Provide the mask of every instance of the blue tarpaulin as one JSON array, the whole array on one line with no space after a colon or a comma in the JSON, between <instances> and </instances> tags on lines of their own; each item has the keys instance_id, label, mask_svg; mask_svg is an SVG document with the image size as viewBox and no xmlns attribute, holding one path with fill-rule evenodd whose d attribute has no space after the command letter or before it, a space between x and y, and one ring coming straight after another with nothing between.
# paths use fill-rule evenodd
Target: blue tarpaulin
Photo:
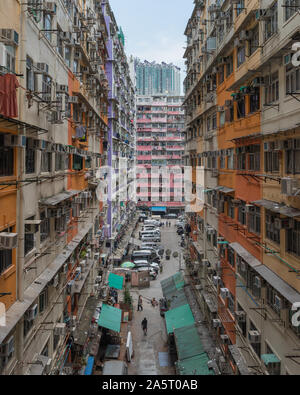
<instances>
[{"instance_id":1,"label":"blue tarpaulin","mask_svg":"<svg viewBox=\"0 0 300 395\"><path fill-rule=\"evenodd\" d=\"M93 356L89 356L86 367L84 375L92 375L93 368L94 364L94 358Z\"/></svg>"}]
</instances>

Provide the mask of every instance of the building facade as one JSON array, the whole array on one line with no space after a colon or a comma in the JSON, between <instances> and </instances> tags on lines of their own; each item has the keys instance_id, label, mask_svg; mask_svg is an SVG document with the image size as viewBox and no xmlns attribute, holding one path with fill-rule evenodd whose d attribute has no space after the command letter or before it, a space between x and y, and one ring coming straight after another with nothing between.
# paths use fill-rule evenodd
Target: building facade
<instances>
[{"instance_id":1,"label":"building facade","mask_svg":"<svg viewBox=\"0 0 300 395\"><path fill-rule=\"evenodd\" d=\"M137 80L136 83L137 94L140 95L152 96L153 95L160 95L181 96L181 89L180 68L172 64L168 64L164 62L160 64L154 62L150 62L146 61L142 62L138 59L135 59L136 77Z\"/></svg>"},{"instance_id":2,"label":"building facade","mask_svg":"<svg viewBox=\"0 0 300 395\"><path fill-rule=\"evenodd\" d=\"M183 188L183 162L182 158L184 149L184 138L183 134L184 120L184 112L181 106L183 98L179 96L137 96L137 128L136 163L137 183L136 181L138 206L146 206L154 211L165 213L168 212L177 212L183 209L183 201L184 197Z\"/></svg>"},{"instance_id":3,"label":"building facade","mask_svg":"<svg viewBox=\"0 0 300 395\"><path fill-rule=\"evenodd\" d=\"M192 189L200 203L189 214L192 231L190 235L190 251L193 263L191 269L200 304L212 331L218 337L220 346L216 351L216 358L226 357L235 374L299 374L299 354L292 351L299 347L299 331L292 319L294 312L291 306L299 300L300 290L296 274L300 264L300 256L297 249L299 207L297 165L299 127L296 121L299 109L297 98L298 87L297 82L298 68L292 65L292 46L298 39L299 16L296 5L286 1L247 1L217 2L195 1L195 8L186 28L187 46L185 54L187 69L185 83L186 135L185 164L192 167Z\"/></svg>"},{"instance_id":4,"label":"building facade","mask_svg":"<svg viewBox=\"0 0 300 395\"><path fill-rule=\"evenodd\" d=\"M89 297L99 291L98 279L109 250L105 243L110 241L109 227L111 215L105 193L99 193L99 188L108 174L107 185L112 184L108 168L113 150L110 112L112 99L108 67L111 56L109 40L111 33L109 2L85 0L57 0L52 2L30 1L20 5L20 1L3 0L0 5L0 67L2 83L10 83L9 104L1 103L0 120L0 181L1 185L0 208L1 217L0 278L0 302L6 306L6 324L0 327L0 374L66 374L66 367L72 370L76 330ZM132 98L133 90L128 78L123 87ZM124 100L123 106L127 108L126 95L122 91L119 100Z\"/></svg>"}]
</instances>

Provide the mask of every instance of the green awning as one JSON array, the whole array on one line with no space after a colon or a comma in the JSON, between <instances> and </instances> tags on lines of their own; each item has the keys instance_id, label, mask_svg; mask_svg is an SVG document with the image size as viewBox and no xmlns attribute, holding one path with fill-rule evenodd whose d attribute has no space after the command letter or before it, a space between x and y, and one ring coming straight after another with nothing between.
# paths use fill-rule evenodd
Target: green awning
<instances>
[{"instance_id":1,"label":"green awning","mask_svg":"<svg viewBox=\"0 0 300 395\"><path fill-rule=\"evenodd\" d=\"M176 274L161 281L161 284L163 295L168 299L170 295L172 296L178 290L183 288L184 286L184 279L181 272L176 273Z\"/></svg>"},{"instance_id":2,"label":"green awning","mask_svg":"<svg viewBox=\"0 0 300 395\"><path fill-rule=\"evenodd\" d=\"M179 289L181 290L176 290L174 293L170 294L166 298L170 303L169 308L170 310L178 307L184 305L188 304L188 301L184 292L184 289Z\"/></svg>"},{"instance_id":3,"label":"green awning","mask_svg":"<svg viewBox=\"0 0 300 395\"><path fill-rule=\"evenodd\" d=\"M109 287L115 288L121 290L123 287L124 278L121 276L117 275L113 273L110 273L108 279Z\"/></svg>"},{"instance_id":4,"label":"green awning","mask_svg":"<svg viewBox=\"0 0 300 395\"><path fill-rule=\"evenodd\" d=\"M179 375L214 375L214 371L209 369L207 365L209 359L206 353L204 353L190 358L188 358L182 361L178 361L175 363L176 369Z\"/></svg>"},{"instance_id":5,"label":"green awning","mask_svg":"<svg viewBox=\"0 0 300 395\"><path fill-rule=\"evenodd\" d=\"M185 305L184 305L168 311L165 314L166 325L168 334L173 333L175 329L194 324L195 322L192 312L189 305L187 304Z\"/></svg>"},{"instance_id":6,"label":"green awning","mask_svg":"<svg viewBox=\"0 0 300 395\"><path fill-rule=\"evenodd\" d=\"M177 272L179 273L176 273L173 277L174 282L177 289L181 289L184 285L184 279L181 272Z\"/></svg>"},{"instance_id":7,"label":"green awning","mask_svg":"<svg viewBox=\"0 0 300 395\"><path fill-rule=\"evenodd\" d=\"M281 362L275 354L265 354L261 355L261 357L262 360L266 366L270 363L279 363Z\"/></svg>"},{"instance_id":8,"label":"green awning","mask_svg":"<svg viewBox=\"0 0 300 395\"><path fill-rule=\"evenodd\" d=\"M106 304L103 304L101 310L100 316L98 321L98 325L111 330L118 332L120 332L121 326L121 320L122 312L119 308L115 308Z\"/></svg>"},{"instance_id":9,"label":"green awning","mask_svg":"<svg viewBox=\"0 0 300 395\"><path fill-rule=\"evenodd\" d=\"M182 360L193 357L197 355L203 354L205 352L196 327L194 323L194 325L187 326L180 328L174 329L174 335L176 346L177 353L178 357L178 360Z\"/></svg>"}]
</instances>

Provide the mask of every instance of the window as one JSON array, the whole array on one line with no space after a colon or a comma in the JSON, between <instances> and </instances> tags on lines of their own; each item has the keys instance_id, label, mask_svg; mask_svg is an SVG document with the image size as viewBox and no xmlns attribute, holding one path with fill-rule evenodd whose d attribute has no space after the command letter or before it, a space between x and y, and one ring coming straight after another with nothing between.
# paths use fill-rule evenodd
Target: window
<instances>
[{"instance_id":1,"label":"window","mask_svg":"<svg viewBox=\"0 0 300 395\"><path fill-rule=\"evenodd\" d=\"M246 153L242 152L238 147L239 152L238 150L236 157L236 162L237 170L246 170Z\"/></svg>"},{"instance_id":2,"label":"window","mask_svg":"<svg viewBox=\"0 0 300 395\"><path fill-rule=\"evenodd\" d=\"M249 41L249 54L250 56L258 49L259 45L259 24L257 24L257 26L253 29L251 31L252 35L250 40Z\"/></svg>"},{"instance_id":3,"label":"window","mask_svg":"<svg viewBox=\"0 0 300 395\"><path fill-rule=\"evenodd\" d=\"M261 220L260 207L254 206L255 207L250 207L249 212L249 221L248 225L249 231L253 233L260 234L261 230Z\"/></svg>"},{"instance_id":4,"label":"window","mask_svg":"<svg viewBox=\"0 0 300 395\"><path fill-rule=\"evenodd\" d=\"M39 296L39 313L42 313L44 311L48 304L48 293L46 288Z\"/></svg>"},{"instance_id":5,"label":"window","mask_svg":"<svg viewBox=\"0 0 300 395\"><path fill-rule=\"evenodd\" d=\"M269 17L265 22L264 29L264 36L265 40L269 39L272 35L276 33L278 28L278 19L277 6L277 2L275 2L275 4L266 12L268 12L270 16Z\"/></svg>"},{"instance_id":6,"label":"window","mask_svg":"<svg viewBox=\"0 0 300 395\"><path fill-rule=\"evenodd\" d=\"M56 151L55 156L55 171L60 171L65 170L66 160L66 154L64 153L57 153Z\"/></svg>"},{"instance_id":7,"label":"window","mask_svg":"<svg viewBox=\"0 0 300 395\"><path fill-rule=\"evenodd\" d=\"M35 77L33 65L33 61L28 55L26 58L26 86L27 90L35 91Z\"/></svg>"},{"instance_id":8,"label":"window","mask_svg":"<svg viewBox=\"0 0 300 395\"><path fill-rule=\"evenodd\" d=\"M51 172L51 166L52 154L50 152L42 151L41 156L41 172Z\"/></svg>"},{"instance_id":9,"label":"window","mask_svg":"<svg viewBox=\"0 0 300 395\"><path fill-rule=\"evenodd\" d=\"M44 31L45 36L50 42L51 40L51 33L52 32L48 31L52 29L52 16L49 14L44 13L43 22L43 29L47 31Z\"/></svg>"},{"instance_id":10,"label":"window","mask_svg":"<svg viewBox=\"0 0 300 395\"><path fill-rule=\"evenodd\" d=\"M83 168L83 158L81 156L74 154L73 157L73 170L82 170Z\"/></svg>"},{"instance_id":11,"label":"window","mask_svg":"<svg viewBox=\"0 0 300 395\"><path fill-rule=\"evenodd\" d=\"M265 159L264 163L264 167L266 172L279 172L279 152L277 151L270 151L264 153Z\"/></svg>"},{"instance_id":12,"label":"window","mask_svg":"<svg viewBox=\"0 0 300 395\"><path fill-rule=\"evenodd\" d=\"M0 249L0 275L8 269L12 264L12 250L10 250ZM1 230L1 232L7 232L11 233L13 232L13 228L11 228L7 229Z\"/></svg>"},{"instance_id":13,"label":"window","mask_svg":"<svg viewBox=\"0 0 300 395\"><path fill-rule=\"evenodd\" d=\"M238 100L237 100L236 104L237 102L237 117L238 119L241 118L245 117L245 98L244 96L242 97Z\"/></svg>"},{"instance_id":14,"label":"window","mask_svg":"<svg viewBox=\"0 0 300 395\"><path fill-rule=\"evenodd\" d=\"M280 216L270 211L267 211L266 209L265 218L266 234L266 238L267 238L278 244L280 244L280 230L276 229L274 225L275 219L276 218L280 218Z\"/></svg>"},{"instance_id":15,"label":"window","mask_svg":"<svg viewBox=\"0 0 300 395\"><path fill-rule=\"evenodd\" d=\"M237 54L237 67L241 67L239 66L242 65L245 61L246 57L245 56L245 45L244 45L240 47L238 47Z\"/></svg>"},{"instance_id":16,"label":"window","mask_svg":"<svg viewBox=\"0 0 300 395\"><path fill-rule=\"evenodd\" d=\"M57 51L63 58L63 40L61 39L61 35L62 31L60 27L57 25Z\"/></svg>"},{"instance_id":17,"label":"window","mask_svg":"<svg viewBox=\"0 0 300 395\"><path fill-rule=\"evenodd\" d=\"M34 249L35 245L35 233L32 233L30 227L30 225L25 225L25 231L24 250L24 256L25 256ZM29 218L26 219L30 220L34 220L36 218L33 216Z\"/></svg>"},{"instance_id":18,"label":"window","mask_svg":"<svg viewBox=\"0 0 300 395\"><path fill-rule=\"evenodd\" d=\"M300 256L300 221L296 221L295 219L294 224L294 228L290 229L289 228L286 232L287 236L287 250L288 252L296 254L298 256Z\"/></svg>"},{"instance_id":19,"label":"window","mask_svg":"<svg viewBox=\"0 0 300 395\"><path fill-rule=\"evenodd\" d=\"M278 71L274 73L273 73L270 78L266 77L269 85L265 86L265 104L269 104L275 102L279 100L279 82Z\"/></svg>"},{"instance_id":20,"label":"window","mask_svg":"<svg viewBox=\"0 0 300 395\"><path fill-rule=\"evenodd\" d=\"M240 0L237 4L236 7L236 9L237 17L245 8L244 0Z\"/></svg>"},{"instance_id":21,"label":"window","mask_svg":"<svg viewBox=\"0 0 300 395\"><path fill-rule=\"evenodd\" d=\"M300 67L295 67L291 64L290 64L285 67L286 79L286 96L290 93L296 92L300 91Z\"/></svg>"},{"instance_id":22,"label":"window","mask_svg":"<svg viewBox=\"0 0 300 395\"><path fill-rule=\"evenodd\" d=\"M289 19L290 17L296 13L300 6L300 1L298 0L285 0L284 2L285 8L284 6L285 14L285 21Z\"/></svg>"},{"instance_id":23,"label":"window","mask_svg":"<svg viewBox=\"0 0 300 395\"><path fill-rule=\"evenodd\" d=\"M45 211L44 211L40 213L40 220L42 221L40 225L40 239L41 243L45 241L50 235L50 219L46 217L46 215Z\"/></svg>"},{"instance_id":24,"label":"window","mask_svg":"<svg viewBox=\"0 0 300 395\"><path fill-rule=\"evenodd\" d=\"M35 162L36 152L34 149L30 148L29 149L29 144L27 139L26 143L26 147L25 164L25 168L26 174L31 174L35 173Z\"/></svg>"},{"instance_id":25,"label":"window","mask_svg":"<svg viewBox=\"0 0 300 395\"><path fill-rule=\"evenodd\" d=\"M247 279L247 264L238 254L236 259L237 265L237 270L241 277L246 281Z\"/></svg>"},{"instance_id":26,"label":"window","mask_svg":"<svg viewBox=\"0 0 300 395\"><path fill-rule=\"evenodd\" d=\"M4 147L4 135L0 133L0 177L9 176L15 175L14 174L14 149L10 147Z\"/></svg>"},{"instance_id":27,"label":"window","mask_svg":"<svg viewBox=\"0 0 300 395\"><path fill-rule=\"evenodd\" d=\"M291 174L299 174L300 172L300 139L296 139L298 140L295 140L295 147L297 147L293 149L289 149L285 151L285 155L286 173Z\"/></svg>"},{"instance_id":28,"label":"window","mask_svg":"<svg viewBox=\"0 0 300 395\"><path fill-rule=\"evenodd\" d=\"M224 82L224 66L222 66L224 65L220 66L219 75L219 82L218 80L219 84L220 84Z\"/></svg>"},{"instance_id":29,"label":"window","mask_svg":"<svg viewBox=\"0 0 300 395\"><path fill-rule=\"evenodd\" d=\"M267 303L272 309L276 314L280 316L280 313L281 309L285 307L285 304L284 299L273 287L268 284L267 285Z\"/></svg>"},{"instance_id":30,"label":"window","mask_svg":"<svg viewBox=\"0 0 300 395\"><path fill-rule=\"evenodd\" d=\"M233 219L235 219L235 208L232 202L233 198L231 197L227 197L227 215Z\"/></svg>"},{"instance_id":31,"label":"window","mask_svg":"<svg viewBox=\"0 0 300 395\"><path fill-rule=\"evenodd\" d=\"M247 147L249 152L248 155L248 169L252 171L259 171L260 169L260 145L252 145L248 147Z\"/></svg>"},{"instance_id":32,"label":"window","mask_svg":"<svg viewBox=\"0 0 300 395\"><path fill-rule=\"evenodd\" d=\"M220 169L222 169L226 168L226 158L223 154L221 157L220 155Z\"/></svg>"},{"instance_id":33,"label":"window","mask_svg":"<svg viewBox=\"0 0 300 395\"><path fill-rule=\"evenodd\" d=\"M249 338L249 341L253 349L258 356L259 358L261 355L261 342L253 343L252 344ZM257 328L256 327L250 319L250 330L253 331L257 331Z\"/></svg>"},{"instance_id":34,"label":"window","mask_svg":"<svg viewBox=\"0 0 300 395\"><path fill-rule=\"evenodd\" d=\"M246 211L245 202L242 201L239 206L238 209L238 220L242 225L246 225Z\"/></svg>"},{"instance_id":35,"label":"window","mask_svg":"<svg viewBox=\"0 0 300 395\"><path fill-rule=\"evenodd\" d=\"M233 55L232 55L228 57L226 65L226 77L228 77L232 74L233 70Z\"/></svg>"},{"instance_id":36,"label":"window","mask_svg":"<svg viewBox=\"0 0 300 395\"><path fill-rule=\"evenodd\" d=\"M68 67L70 68L71 66L71 47L67 46L65 48L65 61Z\"/></svg>"},{"instance_id":37,"label":"window","mask_svg":"<svg viewBox=\"0 0 300 395\"><path fill-rule=\"evenodd\" d=\"M247 328L246 317L244 321L240 320L237 321L237 323L241 330L244 337L248 336L247 335ZM237 303L237 311L243 312L245 313L244 309L243 309L239 303Z\"/></svg>"},{"instance_id":38,"label":"window","mask_svg":"<svg viewBox=\"0 0 300 395\"><path fill-rule=\"evenodd\" d=\"M261 88L258 87L254 88L254 92L250 94L250 113L252 113L258 111L260 108L260 89Z\"/></svg>"},{"instance_id":39,"label":"window","mask_svg":"<svg viewBox=\"0 0 300 395\"><path fill-rule=\"evenodd\" d=\"M235 257L234 250L232 248L228 247L227 256L228 259L227 260L229 264L233 267L235 266Z\"/></svg>"},{"instance_id":40,"label":"window","mask_svg":"<svg viewBox=\"0 0 300 395\"><path fill-rule=\"evenodd\" d=\"M233 149L230 149L230 151L228 157L227 163L228 169L234 169L234 153Z\"/></svg>"},{"instance_id":41,"label":"window","mask_svg":"<svg viewBox=\"0 0 300 395\"><path fill-rule=\"evenodd\" d=\"M47 101L51 101L51 91L52 81L51 77L47 76L48 75L43 75L42 80L42 96L43 100Z\"/></svg>"},{"instance_id":42,"label":"window","mask_svg":"<svg viewBox=\"0 0 300 395\"><path fill-rule=\"evenodd\" d=\"M16 51L15 47L7 45L5 45L6 55L6 68L8 72L13 72L13 74L16 70L15 68L16 58Z\"/></svg>"},{"instance_id":43,"label":"window","mask_svg":"<svg viewBox=\"0 0 300 395\"><path fill-rule=\"evenodd\" d=\"M225 111L223 111L219 113L219 119L220 127L223 127L225 124Z\"/></svg>"}]
</instances>

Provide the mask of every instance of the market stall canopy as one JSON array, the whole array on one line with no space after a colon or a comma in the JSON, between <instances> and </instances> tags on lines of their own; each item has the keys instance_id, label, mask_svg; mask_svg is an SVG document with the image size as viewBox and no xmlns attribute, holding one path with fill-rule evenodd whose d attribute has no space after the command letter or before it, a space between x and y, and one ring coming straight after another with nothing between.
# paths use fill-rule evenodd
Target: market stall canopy
<instances>
[{"instance_id":1,"label":"market stall canopy","mask_svg":"<svg viewBox=\"0 0 300 395\"><path fill-rule=\"evenodd\" d=\"M178 359L182 361L182 360L196 356L205 352L196 327L194 323L194 325L187 326L180 328L174 329L174 336L175 340Z\"/></svg>"},{"instance_id":2,"label":"market stall canopy","mask_svg":"<svg viewBox=\"0 0 300 395\"><path fill-rule=\"evenodd\" d=\"M151 211L163 212L166 213L167 209L166 207L157 207L159 206L155 207L153 207L155 206L151 207Z\"/></svg>"},{"instance_id":3,"label":"market stall canopy","mask_svg":"<svg viewBox=\"0 0 300 395\"><path fill-rule=\"evenodd\" d=\"M276 355L274 354L264 354L260 356L262 357L261 358L265 365L268 366L268 364L273 363L280 363L280 361Z\"/></svg>"},{"instance_id":4,"label":"market stall canopy","mask_svg":"<svg viewBox=\"0 0 300 395\"><path fill-rule=\"evenodd\" d=\"M109 287L121 290L123 287L124 278L121 276L117 275L113 273L110 273L108 279Z\"/></svg>"},{"instance_id":5,"label":"market stall canopy","mask_svg":"<svg viewBox=\"0 0 300 395\"><path fill-rule=\"evenodd\" d=\"M120 309L110 306L106 304L103 304L98 322L98 325L116 332L120 332L121 326L121 320L122 312Z\"/></svg>"},{"instance_id":6,"label":"market stall canopy","mask_svg":"<svg viewBox=\"0 0 300 395\"><path fill-rule=\"evenodd\" d=\"M194 324L195 322L192 312L189 305L187 304L185 305L184 305L168 311L165 314L166 325L168 334L173 333L175 329Z\"/></svg>"}]
</instances>

